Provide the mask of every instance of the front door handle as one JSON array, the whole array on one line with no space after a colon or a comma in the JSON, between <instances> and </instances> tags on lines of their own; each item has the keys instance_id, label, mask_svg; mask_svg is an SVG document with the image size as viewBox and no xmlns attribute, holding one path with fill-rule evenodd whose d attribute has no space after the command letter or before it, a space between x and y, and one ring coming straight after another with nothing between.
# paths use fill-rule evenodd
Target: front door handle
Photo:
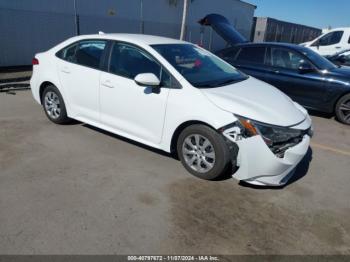
<instances>
[{"instance_id":1,"label":"front door handle","mask_svg":"<svg viewBox=\"0 0 350 262\"><path fill-rule=\"evenodd\" d=\"M109 88L114 88L114 87L110 80L105 80L107 81L102 82L102 85Z\"/></svg>"},{"instance_id":2,"label":"front door handle","mask_svg":"<svg viewBox=\"0 0 350 262\"><path fill-rule=\"evenodd\" d=\"M342 48L339 46L334 47L337 49L338 49Z\"/></svg>"},{"instance_id":3,"label":"front door handle","mask_svg":"<svg viewBox=\"0 0 350 262\"><path fill-rule=\"evenodd\" d=\"M281 72L278 70L272 71L276 74L279 74Z\"/></svg>"}]
</instances>

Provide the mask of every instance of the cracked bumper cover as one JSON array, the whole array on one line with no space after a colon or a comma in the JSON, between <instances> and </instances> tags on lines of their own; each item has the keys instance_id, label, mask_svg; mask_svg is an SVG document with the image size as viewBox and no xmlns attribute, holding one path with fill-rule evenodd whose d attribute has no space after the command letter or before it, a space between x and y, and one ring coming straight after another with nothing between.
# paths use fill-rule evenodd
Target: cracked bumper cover
<instances>
[{"instance_id":1,"label":"cracked bumper cover","mask_svg":"<svg viewBox=\"0 0 350 262\"><path fill-rule=\"evenodd\" d=\"M239 149L237 157L237 162L238 170L232 175L235 179L247 182L251 184L265 186L281 186L287 183L294 173L296 167L304 157L309 149L310 141L310 136L312 136L313 130L312 123L310 117L307 117L304 122L294 127L294 128L302 130L310 129L310 133L304 135L301 142L285 151L283 158L277 157L266 144L262 137L260 135L233 141L232 142L236 143Z\"/></svg>"},{"instance_id":2,"label":"cracked bumper cover","mask_svg":"<svg viewBox=\"0 0 350 262\"><path fill-rule=\"evenodd\" d=\"M310 137L306 134L300 143L286 151L283 158L276 157L266 145L261 137L257 136L239 141L237 143L239 147L239 152L237 162L239 168L233 177L239 180L242 180L248 183L256 185L279 186L286 184L291 176L293 175L295 167L296 167L306 154L308 150L310 142Z\"/></svg>"}]
</instances>

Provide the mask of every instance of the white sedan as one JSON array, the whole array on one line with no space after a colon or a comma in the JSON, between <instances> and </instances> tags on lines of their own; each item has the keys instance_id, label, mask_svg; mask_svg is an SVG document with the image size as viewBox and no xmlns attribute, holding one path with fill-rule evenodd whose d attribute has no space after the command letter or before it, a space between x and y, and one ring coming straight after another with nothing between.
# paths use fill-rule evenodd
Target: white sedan
<instances>
[{"instance_id":1,"label":"white sedan","mask_svg":"<svg viewBox=\"0 0 350 262\"><path fill-rule=\"evenodd\" d=\"M297 165L307 152L312 131L312 123L307 111L272 86L244 74L211 53L195 45L186 42L161 37L131 34L101 34L73 37L45 52L37 54L33 60L33 75L30 82L33 95L36 101L42 105L47 116L54 123L63 124L75 119L136 141L177 155L187 170L194 175L204 179L215 179L225 173L230 172L234 178L258 185L282 185L287 182Z\"/></svg>"}]
</instances>

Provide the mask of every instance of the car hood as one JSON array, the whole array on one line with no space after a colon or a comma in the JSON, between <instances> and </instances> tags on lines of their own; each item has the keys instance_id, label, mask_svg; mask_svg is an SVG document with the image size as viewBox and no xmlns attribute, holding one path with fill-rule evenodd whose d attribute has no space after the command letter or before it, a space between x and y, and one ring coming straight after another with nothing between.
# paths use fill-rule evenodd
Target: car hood
<instances>
[{"instance_id":1,"label":"car hood","mask_svg":"<svg viewBox=\"0 0 350 262\"><path fill-rule=\"evenodd\" d=\"M215 32L219 35L226 41L232 45L235 45L241 43L245 43L249 41L237 31L227 18L221 15L217 14L210 14L197 22L202 25L207 26L211 26Z\"/></svg>"},{"instance_id":2,"label":"car hood","mask_svg":"<svg viewBox=\"0 0 350 262\"><path fill-rule=\"evenodd\" d=\"M339 67L329 70L327 73L327 75L330 76L346 78L348 79L348 82L350 82L350 68L346 66L341 66L343 67Z\"/></svg>"},{"instance_id":3,"label":"car hood","mask_svg":"<svg viewBox=\"0 0 350 262\"><path fill-rule=\"evenodd\" d=\"M226 86L214 88L200 89L210 101L223 110L261 122L279 126L290 126L295 125L303 121L307 117L295 105L292 100L280 91L272 86L254 78L250 77L247 80Z\"/></svg>"}]
</instances>

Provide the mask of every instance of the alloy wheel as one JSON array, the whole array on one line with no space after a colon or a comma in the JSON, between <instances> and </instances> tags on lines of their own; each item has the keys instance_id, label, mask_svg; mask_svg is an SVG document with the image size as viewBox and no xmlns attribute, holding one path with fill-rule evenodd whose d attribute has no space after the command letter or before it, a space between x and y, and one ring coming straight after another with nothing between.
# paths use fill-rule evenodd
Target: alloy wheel
<instances>
[{"instance_id":1,"label":"alloy wheel","mask_svg":"<svg viewBox=\"0 0 350 262\"><path fill-rule=\"evenodd\" d=\"M45 94L44 102L45 104L45 109L47 113L52 119L56 119L60 117L61 110L59 97L58 96L55 92L50 91Z\"/></svg>"},{"instance_id":2,"label":"alloy wheel","mask_svg":"<svg viewBox=\"0 0 350 262\"><path fill-rule=\"evenodd\" d=\"M211 170L214 166L216 158L214 148L211 142L205 137L201 135L197 134L191 134L185 138L182 147L182 153L186 163L189 167L197 172L201 173L205 173Z\"/></svg>"},{"instance_id":3,"label":"alloy wheel","mask_svg":"<svg viewBox=\"0 0 350 262\"><path fill-rule=\"evenodd\" d=\"M343 119L346 123L350 123L350 99L349 99L345 101L340 105L339 110L341 115Z\"/></svg>"}]
</instances>

